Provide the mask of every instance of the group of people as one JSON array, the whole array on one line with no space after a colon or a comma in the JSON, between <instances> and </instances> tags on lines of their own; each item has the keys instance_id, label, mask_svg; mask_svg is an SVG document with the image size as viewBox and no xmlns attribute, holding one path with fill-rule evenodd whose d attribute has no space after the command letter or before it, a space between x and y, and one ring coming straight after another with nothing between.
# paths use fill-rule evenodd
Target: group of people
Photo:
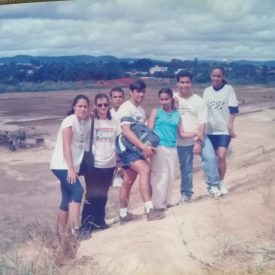
<instances>
[{"instance_id":1,"label":"group of people","mask_svg":"<svg viewBox=\"0 0 275 275\"><path fill-rule=\"evenodd\" d=\"M172 194L177 165L179 161L181 176L181 198L180 203L184 204L192 202L193 190L193 157L196 153L201 156L203 170L205 174L208 192L214 198L228 194L228 190L223 182L226 170L226 158L228 147L232 138L236 136L234 129L234 120L238 110L238 102L233 88L225 81L223 68L217 67L211 70L211 86L205 89L202 97L194 93L192 89L192 73L185 71L180 71L177 75L177 92L173 92L171 88L163 88L158 92L159 102L159 107L153 109L147 122L145 110L141 106L144 100L146 91L146 83L139 79L129 85L130 98L124 102L125 95L123 89L119 87L112 88L109 96L103 93L98 93L94 100L94 113L90 114L91 105L89 99L83 95L76 96L67 117L63 121L60 127L55 148L52 156L50 168L61 184L61 202L58 215L58 224L57 229L60 236L70 232L74 234L86 233L90 234L94 229L105 229L109 227L105 220L105 209L108 197L108 192L113 180L114 173L121 173L123 181L120 189L119 200L120 204L119 217L121 225L139 217L128 211L131 188L139 175L139 191L144 204L145 215L148 221L156 220L165 218L165 212L172 204ZM85 176L85 197L80 221L81 204L84 191L79 179L78 171L85 151L93 151L94 157L94 169ZM158 135L160 142L156 148L141 141L132 129L133 122L144 124ZM122 136L141 151L133 150L123 145L121 141Z\"/></svg>"}]
</instances>

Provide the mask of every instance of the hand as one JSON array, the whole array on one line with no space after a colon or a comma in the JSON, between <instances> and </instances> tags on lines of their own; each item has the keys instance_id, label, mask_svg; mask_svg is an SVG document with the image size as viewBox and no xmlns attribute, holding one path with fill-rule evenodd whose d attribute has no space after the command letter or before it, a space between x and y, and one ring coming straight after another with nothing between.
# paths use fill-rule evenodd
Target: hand
<instances>
[{"instance_id":1,"label":"hand","mask_svg":"<svg viewBox=\"0 0 275 275\"><path fill-rule=\"evenodd\" d=\"M201 153L201 148L203 146L199 143L195 143L193 149L193 154L196 155L200 155Z\"/></svg>"},{"instance_id":2,"label":"hand","mask_svg":"<svg viewBox=\"0 0 275 275\"><path fill-rule=\"evenodd\" d=\"M121 176L122 178L123 174L123 169L122 168L117 166L115 169L115 174Z\"/></svg>"},{"instance_id":3,"label":"hand","mask_svg":"<svg viewBox=\"0 0 275 275\"><path fill-rule=\"evenodd\" d=\"M148 145L145 145L142 150L145 158L146 158L150 157L154 155L156 151L156 148L153 147Z\"/></svg>"},{"instance_id":4,"label":"hand","mask_svg":"<svg viewBox=\"0 0 275 275\"><path fill-rule=\"evenodd\" d=\"M72 184L76 182L77 177L78 177L74 169L68 169L67 179L68 183Z\"/></svg>"},{"instance_id":5,"label":"hand","mask_svg":"<svg viewBox=\"0 0 275 275\"><path fill-rule=\"evenodd\" d=\"M228 131L230 136L232 137L230 138L236 138L237 136L235 132L233 127L228 127Z\"/></svg>"}]
</instances>

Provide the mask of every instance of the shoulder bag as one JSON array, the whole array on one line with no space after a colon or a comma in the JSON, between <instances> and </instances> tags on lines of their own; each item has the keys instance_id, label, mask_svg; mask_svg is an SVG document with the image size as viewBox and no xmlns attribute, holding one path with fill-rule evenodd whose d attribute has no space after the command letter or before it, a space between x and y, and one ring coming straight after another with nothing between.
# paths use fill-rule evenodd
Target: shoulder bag
<instances>
[{"instance_id":1,"label":"shoulder bag","mask_svg":"<svg viewBox=\"0 0 275 275\"><path fill-rule=\"evenodd\" d=\"M92 151L93 138L94 126L94 118L91 123L91 133L90 138L89 151L84 151L84 154L83 159L81 163L78 175L86 175L92 173L92 172L94 168L94 155Z\"/></svg>"}]
</instances>

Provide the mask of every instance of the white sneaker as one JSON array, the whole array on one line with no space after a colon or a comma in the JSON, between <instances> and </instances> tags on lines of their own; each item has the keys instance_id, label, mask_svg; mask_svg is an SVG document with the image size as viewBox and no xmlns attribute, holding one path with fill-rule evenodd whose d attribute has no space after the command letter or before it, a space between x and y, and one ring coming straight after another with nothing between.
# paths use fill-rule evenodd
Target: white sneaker
<instances>
[{"instance_id":1,"label":"white sneaker","mask_svg":"<svg viewBox=\"0 0 275 275\"><path fill-rule=\"evenodd\" d=\"M192 202L192 200L191 196L184 195L183 194L179 203L182 204L188 204Z\"/></svg>"},{"instance_id":2,"label":"white sneaker","mask_svg":"<svg viewBox=\"0 0 275 275\"><path fill-rule=\"evenodd\" d=\"M224 183L221 181L220 184L219 189L222 195L227 195L229 192Z\"/></svg>"},{"instance_id":3,"label":"white sneaker","mask_svg":"<svg viewBox=\"0 0 275 275\"><path fill-rule=\"evenodd\" d=\"M222 196L222 194L218 187L214 186L213 186L209 188L208 191L211 196L215 198Z\"/></svg>"}]
</instances>

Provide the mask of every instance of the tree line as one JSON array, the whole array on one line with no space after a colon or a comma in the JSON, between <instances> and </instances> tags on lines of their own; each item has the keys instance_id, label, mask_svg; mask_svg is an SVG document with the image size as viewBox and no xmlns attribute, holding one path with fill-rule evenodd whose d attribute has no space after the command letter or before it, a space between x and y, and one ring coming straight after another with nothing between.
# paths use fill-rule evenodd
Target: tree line
<instances>
[{"instance_id":1,"label":"tree line","mask_svg":"<svg viewBox=\"0 0 275 275\"><path fill-rule=\"evenodd\" d=\"M53 58L24 56L11 58L0 58L0 82L3 84L16 84L24 82L29 82L40 83L49 81L54 82L94 81L103 80L107 80L124 77L134 76L138 77L143 76L159 78L167 78L174 79L177 71L181 69L187 70L192 72L194 76L194 83L205 83L209 82L209 76L212 67L218 65L223 66L225 70L227 79L234 84L275 84L275 61L263 62L241 61L229 62L207 61L199 61L196 57L193 61L187 60L172 59L171 61L163 61L148 59L121 59L113 57L96 58L92 58L88 56L74 57L59 57ZM155 71L152 75L149 69L155 66L165 67L164 71Z\"/></svg>"}]
</instances>

